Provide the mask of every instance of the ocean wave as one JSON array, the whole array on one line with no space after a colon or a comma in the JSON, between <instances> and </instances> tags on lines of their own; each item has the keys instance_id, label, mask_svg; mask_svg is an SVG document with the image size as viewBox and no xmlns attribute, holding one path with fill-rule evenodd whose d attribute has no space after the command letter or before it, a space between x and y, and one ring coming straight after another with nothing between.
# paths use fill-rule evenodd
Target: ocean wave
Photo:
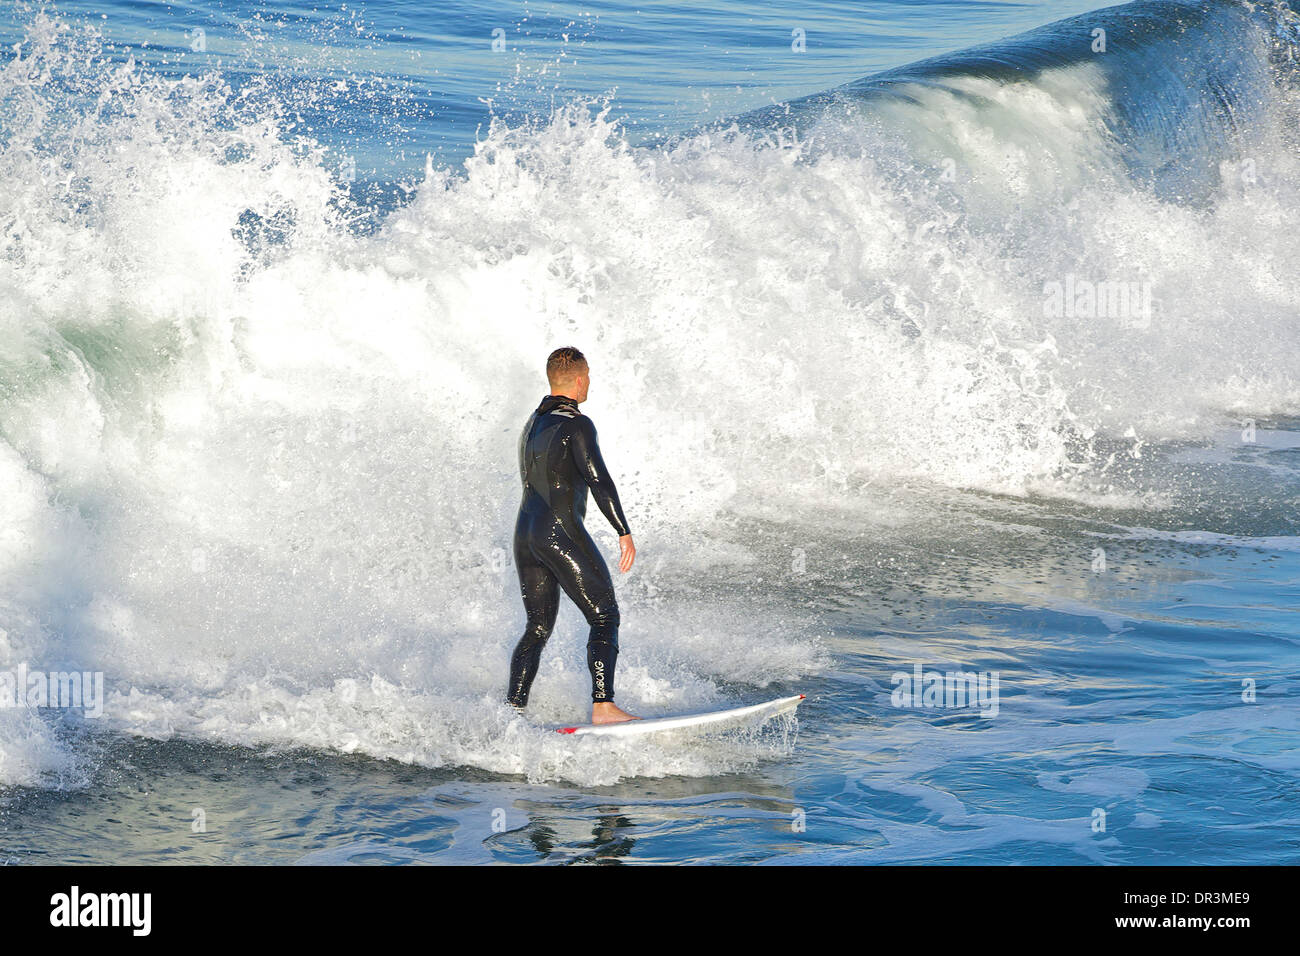
<instances>
[{"instance_id":1,"label":"ocean wave","mask_svg":"<svg viewBox=\"0 0 1300 956\"><path fill-rule=\"evenodd\" d=\"M1270 19L1233 4L1144 3L1066 22L1018 39L869 79L727 127L636 146L606 112L576 101L525 124L494 123L462 170L430 166L410 199L369 229L314 144L284 135L273 89L231 89L216 76L171 79L111 56L93 27L40 15L0 67L0 462L6 489L0 543L0 667L67 661L109 675L112 727L139 733L193 733L256 746L277 741L552 777L555 754L538 744L534 763L503 768L494 693L522 620L506 545L518 488L512 458L518 427L544 388L538 363L555 344L577 341L593 359L592 409L633 522L669 568L629 587L626 702L633 707L705 706L826 665L814 622L728 588L709 569L745 564L752 542L723 540L724 521L784 500L788 522L826 502L869 500L879 489L962 489L1131 502L1127 467L1160 442L1207 434L1231 415L1300 406L1296 260L1287 240L1300 201L1287 69L1293 14L1269 7ZM432 734L415 749L389 740L382 721L349 728L339 681L406 694L410 731ZM0 783L56 779L61 745L37 727L4 724ZM539 682L541 712L571 712L585 702L575 649L559 642ZM1088 23L1107 30L1110 53L1078 50ZM691 772L637 757L626 773ZM596 758L568 779L607 779Z\"/></svg>"}]
</instances>

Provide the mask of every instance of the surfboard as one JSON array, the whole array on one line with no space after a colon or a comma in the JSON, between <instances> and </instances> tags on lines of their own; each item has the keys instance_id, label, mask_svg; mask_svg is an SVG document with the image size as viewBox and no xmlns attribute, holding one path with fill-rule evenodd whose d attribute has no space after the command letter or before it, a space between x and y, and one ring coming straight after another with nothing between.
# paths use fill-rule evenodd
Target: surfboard
<instances>
[{"instance_id":1,"label":"surfboard","mask_svg":"<svg viewBox=\"0 0 1300 956\"><path fill-rule=\"evenodd\" d=\"M562 734L620 737L636 736L676 730L699 732L723 729L733 724L752 723L756 725L778 715L794 712L806 695L800 694L758 704L707 713L635 720L612 724L567 726L555 728L556 732Z\"/></svg>"}]
</instances>

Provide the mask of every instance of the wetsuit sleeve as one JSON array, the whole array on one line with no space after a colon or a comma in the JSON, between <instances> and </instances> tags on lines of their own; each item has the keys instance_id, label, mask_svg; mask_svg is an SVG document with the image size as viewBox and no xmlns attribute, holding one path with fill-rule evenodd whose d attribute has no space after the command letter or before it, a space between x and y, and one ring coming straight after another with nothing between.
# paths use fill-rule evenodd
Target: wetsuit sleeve
<instances>
[{"instance_id":1,"label":"wetsuit sleeve","mask_svg":"<svg viewBox=\"0 0 1300 956\"><path fill-rule=\"evenodd\" d=\"M615 487L600 453L595 428L590 419L580 416L575 419L571 447L577 470L588 486L600 509L620 537L630 533Z\"/></svg>"}]
</instances>

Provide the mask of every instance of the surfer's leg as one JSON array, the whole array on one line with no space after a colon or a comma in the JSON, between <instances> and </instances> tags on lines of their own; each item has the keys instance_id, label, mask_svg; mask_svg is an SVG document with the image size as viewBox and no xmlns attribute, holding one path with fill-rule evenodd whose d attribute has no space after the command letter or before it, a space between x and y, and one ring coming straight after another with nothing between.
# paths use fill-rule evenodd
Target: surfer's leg
<instances>
[{"instance_id":1,"label":"surfer's leg","mask_svg":"<svg viewBox=\"0 0 1300 956\"><path fill-rule=\"evenodd\" d=\"M512 655L507 698L507 702L518 708L526 706L532 683L538 670L542 650L553 629L558 611L559 585L554 574L534 557L526 541L516 540L515 557L527 619L525 630Z\"/></svg>"},{"instance_id":2,"label":"surfer's leg","mask_svg":"<svg viewBox=\"0 0 1300 956\"><path fill-rule=\"evenodd\" d=\"M562 588L583 614L590 628L587 649L587 661L592 680L592 703L612 703L614 696L614 673L618 652L618 629L620 617L612 581L605 562L588 534L581 527L569 529L557 524L549 538L552 546L541 554Z\"/></svg>"},{"instance_id":3,"label":"surfer's leg","mask_svg":"<svg viewBox=\"0 0 1300 956\"><path fill-rule=\"evenodd\" d=\"M614 698L614 673L618 652L618 629L620 617L611 582L606 590L602 591L597 587L584 591L590 601L584 606L580 606L589 625L589 637L587 645L587 661L592 680L592 702L612 702ZM605 571L603 559L600 568Z\"/></svg>"}]
</instances>

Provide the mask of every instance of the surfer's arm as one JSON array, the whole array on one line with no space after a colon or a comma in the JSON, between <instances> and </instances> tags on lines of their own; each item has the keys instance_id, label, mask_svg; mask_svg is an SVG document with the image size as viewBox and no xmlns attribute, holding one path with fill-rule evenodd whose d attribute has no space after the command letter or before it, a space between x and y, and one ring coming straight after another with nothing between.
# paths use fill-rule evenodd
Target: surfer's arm
<instances>
[{"instance_id":1,"label":"surfer's arm","mask_svg":"<svg viewBox=\"0 0 1300 956\"><path fill-rule=\"evenodd\" d=\"M575 418L571 447L577 469L588 486L601 511L621 538L630 534L627 521L623 513L617 492L599 450L595 428L590 419L584 416Z\"/></svg>"}]
</instances>

